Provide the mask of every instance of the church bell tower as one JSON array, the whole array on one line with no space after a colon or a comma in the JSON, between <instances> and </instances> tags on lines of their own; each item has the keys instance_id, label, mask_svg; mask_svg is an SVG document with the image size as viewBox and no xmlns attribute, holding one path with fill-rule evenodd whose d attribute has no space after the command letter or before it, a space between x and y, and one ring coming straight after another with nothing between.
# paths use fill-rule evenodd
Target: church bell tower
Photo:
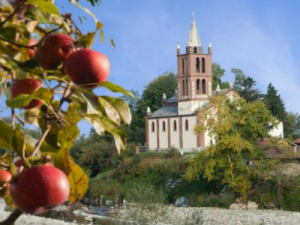
<instances>
[{"instance_id":1,"label":"church bell tower","mask_svg":"<svg viewBox=\"0 0 300 225\"><path fill-rule=\"evenodd\" d=\"M186 114L190 114L192 113L208 101L208 97L212 94L212 64L211 60L212 52L212 48L210 42L209 44L207 54L203 53L200 39L196 22L193 14L192 22L187 43L186 50L185 54L180 54L180 47L178 43L177 48L177 70L178 92L178 111L180 115Z\"/></svg>"}]
</instances>

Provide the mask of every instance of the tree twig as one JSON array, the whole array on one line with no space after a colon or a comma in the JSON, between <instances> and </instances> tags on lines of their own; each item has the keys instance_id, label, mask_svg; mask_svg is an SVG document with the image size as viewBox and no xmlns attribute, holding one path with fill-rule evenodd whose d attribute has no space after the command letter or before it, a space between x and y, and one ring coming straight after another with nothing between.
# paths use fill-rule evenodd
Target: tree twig
<instances>
[{"instance_id":1,"label":"tree twig","mask_svg":"<svg viewBox=\"0 0 300 225\"><path fill-rule=\"evenodd\" d=\"M32 156L36 155L40 148L42 144L49 132L52 126L52 124L49 124L47 127L47 128L44 132L42 137L41 138L36 144L35 148L31 155Z\"/></svg>"},{"instance_id":2,"label":"tree twig","mask_svg":"<svg viewBox=\"0 0 300 225\"><path fill-rule=\"evenodd\" d=\"M34 49L36 47L41 45L47 36L48 36L52 33L56 32L57 31L63 27L63 24L60 25L60 26L54 29L47 32L44 36L37 44L31 45L30 46L17 43L13 41L7 39L1 36L0 35L0 40L2 40L3 41L11 44L18 47L30 49Z\"/></svg>"},{"instance_id":3,"label":"tree twig","mask_svg":"<svg viewBox=\"0 0 300 225\"><path fill-rule=\"evenodd\" d=\"M0 225L14 225L15 221L24 213L21 210L17 209L15 209L4 221L0 222Z\"/></svg>"},{"instance_id":4,"label":"tree twig","mask_svg":"<svg viewBox=\"0 0 300 225\"><path fill-rule=\"evenodd\" d=\"M22 126L25 126L25 122L16 114L15 113L15 117L19 122Z\"/></svg>"},{"instance_id":5,"label":"tree twig","mask_svg":"<svg viewBox=\"0 0 300 225\"><path fill-rule=\"evenodd\" d=\"M27 0L23 1L21 1L13 12L2 22L0 24L1 27L13 17L16 13L20 11L24 8L26 3L27 3Z\"/></svg>"}]
</instances>

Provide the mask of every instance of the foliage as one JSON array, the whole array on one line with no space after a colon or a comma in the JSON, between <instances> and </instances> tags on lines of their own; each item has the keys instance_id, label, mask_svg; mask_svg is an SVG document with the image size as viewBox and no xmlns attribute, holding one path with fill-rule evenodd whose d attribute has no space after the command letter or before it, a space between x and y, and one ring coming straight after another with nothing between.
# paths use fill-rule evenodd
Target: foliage
<instances>
[{"instance_id":1,"label":"foliage","mask_svg":"<svg viewBox=\"0 0 300 225\"><path fill-rule=\"evenodd\" d=\"M221 89L230 87L228 82L222 82L221 78L223 77L225 73L225 69L221 68L219 64L215 63L212 63L212 75L213 85L213 89L214 91L219 83Z\"/></svg>"},{"instance_id":2,"label":"foliage","mask_svg":"<svg viewBox=\"0 0 300 225\"><path fill-rule=\"evenodd\" d=\"M267 107L273 115L279 119L279 120L284 121L286 118L286 112L285 108L284 103L274 86L270 83L268 86L267 91L267 93L264 98L264 101Z\"/></svg>"},{"instance_id":3,"label":"foliage","mask_svg":"<svg viewBox=\"0 0 300 225\"><path fill-rule=\"evenodd\" d=\"M197 196L196 200L193 204L194 207L212 207L229 208L229 207L233 202L234 204L235 198L236 198L234 193L232 192L227 192L222 195L221 196L213 193L205 194L204 194Z\"/></svg>"},{"instance_id":4,"label":"foliage","mask_svg":"<svg viewBox=\"0 0 300 225\"><path fill-rule=\"evenodd\" d=\"M300 176L294 177L290 177L282 175L279 176L273 176L267 180L262 180L257 184L251 197L259 204L260 208L275 209L280 209L292 211L300 211L300 180ZM278 179L281 179L280 183L278 183Z\"/></svg>"},{"instance_id":5,"label":"foliage","mask_svg":"<svg viewBox=\"0 0 300 225\"><path fill-rule=\"evenodd\" d=\"M199 116L206 122L195 127L195 133L201 133L207 131L210 136L216 138L216 143L207 147L204 151L200 153L190 161L185 177L190 180L199 178L199 172L203 172L205 177L209 180L217 180L222 184L227 184L231 187L233 191L246 195L252 184L251 179L254 174L253 168L247 164L258 156L254 146L259 137L268 137L268 129L270 125L275 124L275 120L261 101L247 102L243 99L233 99L231 100L224 96L216 96L211 98L209 107L199 112Z\"/></svg>"},{"instance_id":6,"label":"foliage","mask_svg":"<svg viewBox=\"0 0 300 225\"><path fill-rule=\"evenodd\" d=\"M263 96L260 91L260 90L253 88L256 86L256 82L253 78L245 76L243 72L243 71L239 69L234 68L230 70L232 71L231 72L235 74L235 78L234 87L239 93L241 97L242 97L248 101L252 101L261 100Z\"/></svg>"},{"instance_id":7,"label":"foliage","mask_svg":"<svg viewBox=\"0 0 300 225\"><path fill-rule=\"evenodd\" d=\"M300 115L297 113L288 112L285 119L284 124L284 134L285 138L288 138L292 140L290 141L293 141L298 138L300 137Z\"/></svg>"},{"instance_id":8,"label":"foliage","mask_svg":"<svg viewBox=\"0 0 300 225\"><path fill-rule=\"evenodd\" d=\"M103 41L103 24L87 9L81 6L74 0L69 1L89 14L95 21L95 30L85 34L81 32L73 20L71 14L60 14L59 10L52 1L23 0L15 9L6 1L1 5L0 20L0 83L1 93L6 94L6 106L10 108L12 113L10 123L0 120L0 128L1 134L0 145L10 156L16 154L25 160L25 167L30 167L49 161L67 175L70 185L70 194L69 199L70 203L78 201L84 196L88 187L88 179L82 168L76 163L70 155L70 149L79 135L78 122L83 119L90 123L94 128L94 132L98 134L111 133L110 140L115 140L115 147L101 140L94 145L89 140L83 148L78 142L76 147L82 152L73 154L76 161L82 166L92 165L92 170L95 174L96 165L106 163L106 156L101 155L101 151L96 152L96 148L108 150L103 154L112 154L107 151L115 149L119 151L125 148L125 134L118 126L131 123L131 114L130 109L123 99L109 96L98 96L88 87L74 85L64 71L62 64L50 70L43 69L39 66L38 59L29 55L28 50L36 50L44 44L44 40L50 35L56 33L72 36L76 50L90 47L98 33ZM22 94L12 99L9 94L11 85L23 78L31 78L41 82L43 86L31 94ZM97 85L97 87L105 88L111 91L132 96L132 94L121 87L110 82L105 81ZM24 114L25 121L22 120L20 115L24 107L33 99L42 101L42 106L35 109L29 116L26 110ZM14 166L12 157L1 156L1 166L11 171L15 177L20 173ZM21 127L28 123L38 125L38 130L33 132ZM29 134L39 139L35 144L27 140ZM37 38L37 44L28 46L31 37ZM99 0L87 0L93 5L100 2ZM80 137L79 142L84 139ZM95 138L95 135L90 138Z\"/></svg>"}]
</instances>

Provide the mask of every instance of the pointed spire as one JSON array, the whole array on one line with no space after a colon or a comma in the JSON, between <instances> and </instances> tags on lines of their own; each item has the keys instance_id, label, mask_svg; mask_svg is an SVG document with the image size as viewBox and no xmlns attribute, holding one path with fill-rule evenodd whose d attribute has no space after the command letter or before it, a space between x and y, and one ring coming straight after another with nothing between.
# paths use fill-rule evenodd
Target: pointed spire
<instances>
[{"instance_id":1,"label":"pointed spire","mask_svg":"<svg viewBox=\"0 0 300 225\"><path fill-rule=\"evenodd\" d=\"M151 110L149 106L147 108L147 115L151 115Z\"/></svg>"},{"instance_id":2,"label":"pointed spire","mask_svg":"<svg viewBox=\"0 0 300 225\"><path fill-rule=\"evenodd\" d=\"M210 41L208 47L211 48L212 48L211 42Z\"/></svg>"},{"instance_id":3,"label":"pointed spire","mask_svg":"<svg viewBox=\"0 0 300 225\"><path fill-rule=\"evenodd\" d=\"M177 44L177 49L180 49L180 46L178 41Z\"/></svg>"},{"instance_id":4,"label":"pointed spire","mask_svg":"<svg viewBox=\"0 0 300 225\"><path fill-rule=\"evenodd\" d=\"M167 94L163 93L162 99L165 100L167 99L166 95Z\"/></svg>"},{"instance_id":5,"label":"pointed spire","mask_svg":"<svg viewBox=\"0 0 300 225\"><path fill-rule=\"evenodd\" d=\"M187 44L187 47L201 47L201 43L200 38L198 32L198 30L194 16L194 14L193 12L192 18L192 22L190 31Z\"/></svg>"},{"instance_id":6,"label":"pointed spire","mask_svg":"<svg viewBox=\"0 0 300 225\"><path fill-rule=\"evenodd\" d=\"M220 86L218 83L216 90L216 92L220 92L221 91Z\"/></svg>"}]
</instances>

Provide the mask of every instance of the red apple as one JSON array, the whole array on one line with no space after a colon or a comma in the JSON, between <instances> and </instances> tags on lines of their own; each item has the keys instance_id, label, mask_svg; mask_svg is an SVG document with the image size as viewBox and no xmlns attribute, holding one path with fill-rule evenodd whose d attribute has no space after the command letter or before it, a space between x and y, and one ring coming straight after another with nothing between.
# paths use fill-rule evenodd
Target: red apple
<instances>
[{"instance_id":1,"label":"red apple","mask_svg":"<svg viewBox=\"0 0 300 225\"><path fill-rule=\"evenodd\" d=\"M31 94L43 85L39 82L40 81L30 78L25 78L23 79L19 79L15 81L14 82L11 87L10 91L10 95L11 99L13 99L17 97L18 95L23 94ZM41 101L37 99L33 99L27 106L23 107L23 109L30 109L38 106L42 104L42 102Z\"/></svg>"},{"instance_id":2,"label":"red apple","mask_svg":"<svg viewBox=\"0 0 300 225\"><path fill-rule=\"evenodd\" d=\"M40 65L43 69L55 69L74 52L74 49L73 40L70 36L62 34L50 34L44 41L43 45L37 49L37 53L36 54L38 61Z\"/></svg>"},{"instance_id":3,"label":"red apple","mask_svg":"<svg viewBox=\"0 0 300 225\"><path fill-rule=\"evenodd\" d=\"M10 181L12 177L12 175L9 171L1 169L0 170L0 186L4 186L2 185Z\"/></svg>"},{"instance_id":4,"label":"red apple","mask_svg":"<svg viewBox=\"0 0 300 225\"><path fill-rule=\"evenodd\" d=\"M18 159L16 162L15 160L14 164L17 168L18 167L24 166L24 159L20 158L22 159Z\"/></svg>"},{"instance_id":5,"label":"red apple","mask_svg":"<svg viewBox=\"0 0 300 225\"><path fill-rule=\"evenodd\" d=\"M70 188L68 179L64 173L60 170L47 163L42 166L37 166L27 169L23 170L14 180L11 184L10 190L11 196L16 206L22 211L26 213L31 213L35 214L42 213L48 211L57 206L62 204L68 199Z\"/></svg>"},{"instance_id":6,"label":"red apple","mask_svg":"<svg viewBox=\"0 0 300 225\"><path fill-rule=\"evenodd\" d=\"M106 81L109 74L110 68L110 63L108 59L105 55L95 51L88 49L84 49L75 52L66 60L64 64L65 70L67 74L75 84L93 88L97 86L100 82Z\"/></svg>"},{"instance_id":7,"label":"red apple","mask_svg":"<svg viewBox=\"0 0 300 225\"><path fill-rule=\"evenodd\" d=\"M27 49L27 52L30 58L34 58L36 53L37 52L33 49ZM28 46L31 46L37 44L38 42L36 39L32 38L30 38L28 42Z\"/></svg>"}]
</instances>

